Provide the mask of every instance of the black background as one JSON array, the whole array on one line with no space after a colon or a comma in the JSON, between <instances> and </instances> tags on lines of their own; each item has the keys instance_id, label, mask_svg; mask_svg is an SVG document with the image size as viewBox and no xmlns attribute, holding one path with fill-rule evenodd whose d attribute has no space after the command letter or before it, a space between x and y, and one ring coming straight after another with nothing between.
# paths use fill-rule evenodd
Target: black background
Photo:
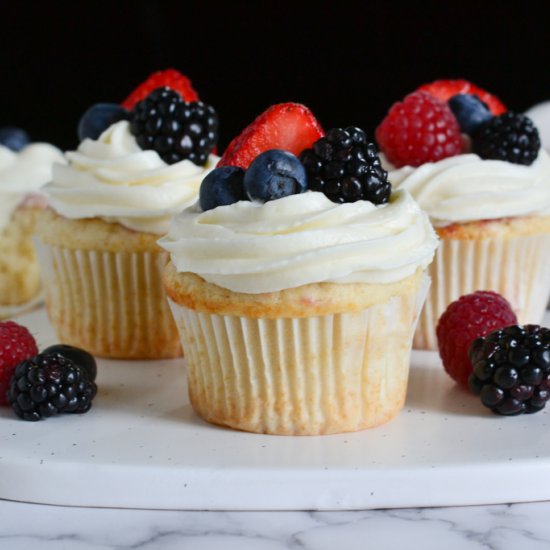
<instances>
[{"instance_id":1,"label":"black background","mask_svg":"<svg viewBox=\"0 0 550 550\"><path fill-rule=\"evenodd\" d=\"M65 149L77 146L76 129L80 115L94 102L121 102L151 71L175 66L190 77L202 100L215 106L221 118L220 148L270 104L289 100L308 104L325 128L354 124L372 132L391 104L423 83L439 78L466 78L497 94L511 109L521 111L550 97L550 2L446 2L336 2L200 2L139 0L112 2L1 2L1 72L3 79L0 125L16 125L27 129L34 141L49 141Z\"/></svg>"}]
</instances>

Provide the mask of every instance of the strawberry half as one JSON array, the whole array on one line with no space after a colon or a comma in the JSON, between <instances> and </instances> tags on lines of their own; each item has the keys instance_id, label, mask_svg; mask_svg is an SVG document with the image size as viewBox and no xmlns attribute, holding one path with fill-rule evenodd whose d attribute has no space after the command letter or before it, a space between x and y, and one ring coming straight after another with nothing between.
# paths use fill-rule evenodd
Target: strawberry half
<instances>
[{"instance_id":1,"label":"strawberry half","mask_svg":"<svg viewBox=\"0 0 550 550\"><path fill-rule=\"evenodd\" d=\"M144 99L154 90L161 87L167 87L179 93L186 102L198 101L198 93L193 89L190 79L175 69L168 69L163 71L158 71L152 74L131 93L121 104L125 109L130 110L139 102Z\"/></svg>"},{"instance_id":2,"label":"strawberry half","mask_svg":"<svg viewBox=\"0 0 550 550\"><path fill-rule=\"evenodd\" d=\"M257 156L266 150L275 149L281 149L292 153L297 156L305 149L312 147L313 143L325 134L311 111L303 105L295 103L283 103L272 106L259 116L238 136L231 141L217 166L237 166L246 169Z\"/></svg>"},{"instance_id":3,"label":"strawberry half","mask_svg":"<svg viewBox=\"0 0 550 550\"><path fill-rule=\"evenodd\" d=\"M456 80L439 80L420 86L416 91L424 91L429 93L438 99L445 102L455 95L460 94L474 94L486 104L494 115L498 115L508 110L500 99L472 83L462 79Z\"/></svg>"}]
</instances>

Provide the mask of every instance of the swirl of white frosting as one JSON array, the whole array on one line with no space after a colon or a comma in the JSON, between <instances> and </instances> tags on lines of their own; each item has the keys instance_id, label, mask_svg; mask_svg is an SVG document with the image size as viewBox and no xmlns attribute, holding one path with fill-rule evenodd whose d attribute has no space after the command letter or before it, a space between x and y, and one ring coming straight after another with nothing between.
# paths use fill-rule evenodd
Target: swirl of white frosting
<instances>
[{"instance_id":1,"label":"swirl of white frosting","mask_svg":"<svg viewBox=\"0 0 550 550\"><path fill-rule=\"evenodd\" d=\"M427 216L405 191L394 193L388 205L376 206L367 200L337 205L320 192L307 192L264 203L242 201L203 212L195 205L174 218L169 233L158 243L171 253L171 259L178 271L195 273L207 281L236 292L251 293L271 292L317 282L356 283L391 283L402 279L431 263L437 243L437 238Z\"/></svg>"},{"instance_id":2,"label":"swirl of white frosting","mask_svg":"<svg viewBox=\"0 0 550 550\"><path fill-rule=\"evenodd\" d=\"M131 133L128 121L121 121L112 125L96 140L84 139L76 150L65 154L70 163L66 166L55 166L52 183L46 187L51 206L62 216L73 219L98 217L109 222L116 222L130 229L147 233L162 234L168 230L171 217L196 201L202 179L217 164L218 158L211 154L205 167L198 166L187 159L168 166L154 150L142 150Z\"/></svg>"},{"instance_id":3,"label":"swirl of white frosting","mask_svg":"<svg viewBox=\"0 0 550 550\"><path fill-rule=\"evenodd\" d=\"M389 171L388 178L394 187L407 190L428 214L434 225L446 225L451 223L529 215L550 215L550 158L546 152L541 149L535 162L528 166L497 160L484 160L474 154L466 154L450 157L434 163L427 163L416 168L408 166L395 169L385 161L385 166Z\"/></svg>"},{"instance_id":4,"label":"swirl of white frosting","mask_svg":"<svg viewBox=\"0 0 550 550\"><path fill-rule=\"evenodd\" d=\"M26 146L20 152L15 152L4 146L0 146L0 231L7 225L15 209L31 195L39 194L44 185L50 181L52 176L52 164L65 162L62 152L54 146L47 143L34 143Z\"/></svg>"}]
</instances>

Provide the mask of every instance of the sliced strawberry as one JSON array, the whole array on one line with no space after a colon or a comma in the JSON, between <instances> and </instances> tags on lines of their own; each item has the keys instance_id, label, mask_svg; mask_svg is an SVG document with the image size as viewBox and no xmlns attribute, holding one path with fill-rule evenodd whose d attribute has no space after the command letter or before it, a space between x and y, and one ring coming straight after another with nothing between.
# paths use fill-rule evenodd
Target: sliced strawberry
<instances>
[{"instance_id":1,"label":"sliced strawberry","mask_svg":"<svg viewBox=\"0 0 550 550\"><path fill-rule=\"evenodd\" d=\"M230 143L217 166L239 166L246 169L259 154L270 149L281 149L299 155L303 150L311 147L315 141L324 135L322 128L310 110L303 105L295 103L283 103L272 106L259 116L235 138Z\"/></svg>"},{"instance_id":2,"label":"sliced strawberry","mask_svg":"<svg viewBox=\"0 0 550 550\"><path fill-rule=\"evenodd\" d=\"M198 94L193 88L190 80L178 71L174 69L168 69L163 71L158 71L152 74L131 93L121 104L125 109L130 110L140 101L147 97L151 92L157 88L165 86L179 93L186 102L198 101Z\"/></svg>"},{"instance_id":3,"label":"sliced strawberry","mask_svg":"<svg viewBox=\"0 0 550 550\"><path fill-rule=\"evenodd\" d=\"M473 94L478 96L489 108L494 115L498 115L508 110L500 99L472 83L461 78L456 80L439 80L420 86L416 91L425 91L429 93L440 100L445 102L455 95L460 94Z\"/></svg>"}]
</instances>

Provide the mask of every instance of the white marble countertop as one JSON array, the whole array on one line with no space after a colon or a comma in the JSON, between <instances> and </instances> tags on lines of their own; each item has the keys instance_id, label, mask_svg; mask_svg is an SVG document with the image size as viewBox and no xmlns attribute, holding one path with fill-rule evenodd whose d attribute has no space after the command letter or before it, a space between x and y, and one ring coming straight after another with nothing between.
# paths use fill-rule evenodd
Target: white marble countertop
<instances>
[{"instance_id":1,"label":"white marble countertop","mask_svg":"<svg viewBox=\"0 0 550 550\"><path fill-rule=\"evenodd\" d=\"M389 550L406 548L428 550L547 550L550 546L550 502L504 505L443 508L377 510L345 512L193 512L133 510L65 507L30 504L0 500L0 548L14 550L108 550L123 549L146 550L277 550L290 549L313 550L363 550L367 549Z\"/></svg>"}]
</instances>

